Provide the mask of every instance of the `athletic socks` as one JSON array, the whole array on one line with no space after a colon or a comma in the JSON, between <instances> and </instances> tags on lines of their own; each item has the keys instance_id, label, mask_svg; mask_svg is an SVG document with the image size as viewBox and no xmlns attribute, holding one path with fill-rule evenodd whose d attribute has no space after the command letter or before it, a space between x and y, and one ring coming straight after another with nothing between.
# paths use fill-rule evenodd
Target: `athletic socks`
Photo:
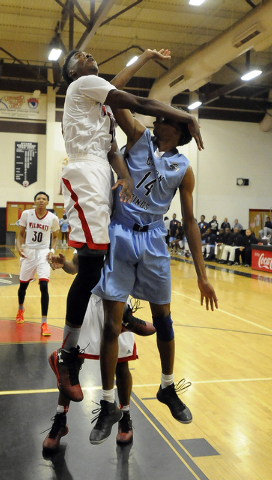
<instances>
[{"instance_id":1,"label":"athletic socks","mask_svg":"<svg viewBox=\"0 0 272 480\"><path fill-rule=\"evenodd\" d=\"M24 305L23 304L19 304L18 309L19 310L24 310Z\"/></svg>"},{"instance_id":2,"label":"athletic socks","mask_svg":"<svg viewBox=\"0 0 272 480\"><path fill-rule=\"evenodd\" d=\"M128 405L122 406L124 405L119 404L120 411L121 410L124 412L128 412L130 409L130 404Z\"/></svg>"},{"instance_id":3,"label":"athletic socks","mask_svg":"<svg viewBox=\"0 0 272 480\"><path fill-rule=\"evenodd\" d=\"M42 324L45 323L47 324L47 317L46 316L42 316L41 324L42 322Z\"/></svg>"},{"instance_id":4,"label":"athletic socks","mask_svg":"<svg viewBox=\"0 0 272 480\"><path fill-rule=\"evenodd\" d=\"M72 348L77 348L78 341L80 333L81 328L72 328L65 324L64 328L63 337L63 341L62 348L63 348L67 351L68 351Z\"/></svg>"},{"instance_id":5,"label":"athletic socks","mask_svg":"<svg viewBox=\"0 0 272 480\"><path fill-rule=\"evenodd\" d=\"M114 388L110 390L102 390L102 399L111 403L114 403L115 401L115 399Z\"/></svg>"},{"instance_id":6,"label":"athletic socks","mask_svg":"<svg viewBox=\"0 0 272 480\"><path fill-rule=\"evenodd\" d=\"M67 414L69 409L69 406L67 406L57 405L57 409L56 413L59 414L63 413Z\"/></svg>"},{"instance_id":7,"label":"athletic socks","mask_svg":"<svg viewBox=\"0 0 272 480\"><path fill-rule=\"evenodd\" d=\"M164 375L162 372L161 377L161 388L163 389L174 383L174 374L168 375Z\"/></svg>"}]
</instances>

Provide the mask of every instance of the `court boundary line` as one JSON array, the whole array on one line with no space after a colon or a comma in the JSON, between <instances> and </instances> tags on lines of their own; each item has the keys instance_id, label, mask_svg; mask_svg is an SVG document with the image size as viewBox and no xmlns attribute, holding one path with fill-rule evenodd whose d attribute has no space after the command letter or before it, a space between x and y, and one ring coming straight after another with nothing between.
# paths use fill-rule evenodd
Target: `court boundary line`
<instances>
[{"instance_id":1,"label":"court boundary line","mask_svg":"<svg viewBox=\"0 0 272 480\"><path fill-rule=\"evenodd\" d=\"M261 378L237 379L220 379L192 381L192 385L205 384L227 383L238 382L251 382L268 381L272 381L272 377L259 377ZM0 396L9 395L33 394L46 393L59 393L59 390L56 388L40 389L18 390L12 390L0 391ZM135 388L158 387L158 383L153 384L133 384L133 389ZM101 390L101 385L98 386L82 387L82 390L87 392L92 391ZM154 399L156 397L150 397L150 399ZM116 386L113 387L116 389Z\"/></svg>"}]
</instances>

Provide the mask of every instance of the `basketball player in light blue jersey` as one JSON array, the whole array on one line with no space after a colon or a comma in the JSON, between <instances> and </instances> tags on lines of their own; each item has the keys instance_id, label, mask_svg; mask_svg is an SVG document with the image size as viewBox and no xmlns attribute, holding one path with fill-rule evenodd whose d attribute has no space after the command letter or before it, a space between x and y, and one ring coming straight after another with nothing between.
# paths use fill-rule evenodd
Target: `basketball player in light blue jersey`
<instances>
[{"instance_id":1,"label":"basketball player in light blue jersey","mask_svg":"<svg viewBox=\"0 0 272 480\"><path fill-rule=\"evenodd\" d=\"M177 393L182 387L174 384L173 370L174 364L174 334L170 312L171 286L170 257L165 241L166 230L162 218L168 210L175 192L179 187L184 230L194 261L201 297L201 305L205 301L207 310L218 308L216 295L207 278L203 259L199 229L193 214L193 203L194 175L187 158L178 152L176 146L188 143L192 138L186 125L162 118L157 118L154 124L155 137L151 138L151 133L127 111L115 109L114 114L117 121L127 136L127 145L124 153L130 174L134 181L133 199L130 204L121 204L117 192L114 214L109 228L110 242L109 256L103 269L100 281L93 291L103 299L105 318L104 333L102 338L100 355L103 396L104 401L114 402L113 391L114 373L117 360L118 336L121 330L123 308L128 294L144 300L149 301L154 325L157 331L157 344L160 355L162 368L161 383L157 396L158 400L168 406L174 418L183 423L189 423L193 420L190 410L179 398ZM90 443L95 444L101 443L110 435L112 420L102 409L98 419L90 435Z\"/></svg>"}]
</instances>

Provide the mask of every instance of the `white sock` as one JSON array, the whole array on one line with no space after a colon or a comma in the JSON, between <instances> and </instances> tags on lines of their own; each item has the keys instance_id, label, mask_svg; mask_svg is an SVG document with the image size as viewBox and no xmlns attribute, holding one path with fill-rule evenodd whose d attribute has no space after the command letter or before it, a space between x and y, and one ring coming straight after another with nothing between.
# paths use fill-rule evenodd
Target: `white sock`
<instances>
[{"instance_id":1,"label":"white sock","mask_svg":"<svg viewBox=\"0 0 272 480\"><path fill-rule=\"evenodd\" d=\"M119 405L119 407L122 411L126 411L125 412L130 410L130 405L124 405L126 406Z\"/></svg>"},{"instance_id":2,"label":"white sock","mask_svg":"<svg viewBox=\"0 0 272 480\"><path fill-rule=\"evenodd\" d=\"M63 413L64 413L64 406L60 405L57 405L57 413L60 413L58 414Z\"/></svg>"},{"instance_id":3,"label":"white sock","mask_svg":"<svg viewBox=\"0 0 272 480\"><path fill-rule=\"evenodd\" d=\"M162 373L161 376L161 388L163 389L174 383L174 374L168 375L166 375Z\"/></svg>"},{"instance_id":4,"label":"white sock","mask_svg":"<svg viewBox=\"0 0 272 480\"><path fill-rule=\"evenodd\" d=\"M47 317L42 317L41 323L47 323Z\"/></svg>"},{"instance_id":5,"label":"white sock","mask_svg":"<svg viewBox=\"0 0 272 480\"><path fill-rule=\"evenodd\" d=\"M110 390L102 390L102 399L111 403L114 403L115 401L115 399L114 388Z\"/></svg>"},{"instance_id":6,"label":"white sock","mask_svg":"<svg viewBox=\"0 0 272 480\"><path fill-rule=\"evenodd\" d=\"M80 333L81 328L72 328L68 326L65 324L63 335L63 341L62 348L63 348L67 351L68 351L72 348L77 348L78 341Z\"/></svg>"}]
</instances>

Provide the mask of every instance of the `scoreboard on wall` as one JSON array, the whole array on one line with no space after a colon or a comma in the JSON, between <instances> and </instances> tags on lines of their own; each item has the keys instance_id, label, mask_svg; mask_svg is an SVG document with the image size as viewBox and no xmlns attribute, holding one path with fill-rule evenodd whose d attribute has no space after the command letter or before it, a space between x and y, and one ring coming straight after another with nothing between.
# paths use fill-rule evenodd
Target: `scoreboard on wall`
<instances>
[{"instance_id":1,"label":"scoreboard on wall","mask_svg":"<svg viewBox=\"0 0 272 480\"><path fill-rule=\"evenodd\" d=\"M25 187L27 187L37 181L37 171L38 149L38 142L15 142L15 173L14 180L18 183Z\"/></svg>"}]
</instances>

